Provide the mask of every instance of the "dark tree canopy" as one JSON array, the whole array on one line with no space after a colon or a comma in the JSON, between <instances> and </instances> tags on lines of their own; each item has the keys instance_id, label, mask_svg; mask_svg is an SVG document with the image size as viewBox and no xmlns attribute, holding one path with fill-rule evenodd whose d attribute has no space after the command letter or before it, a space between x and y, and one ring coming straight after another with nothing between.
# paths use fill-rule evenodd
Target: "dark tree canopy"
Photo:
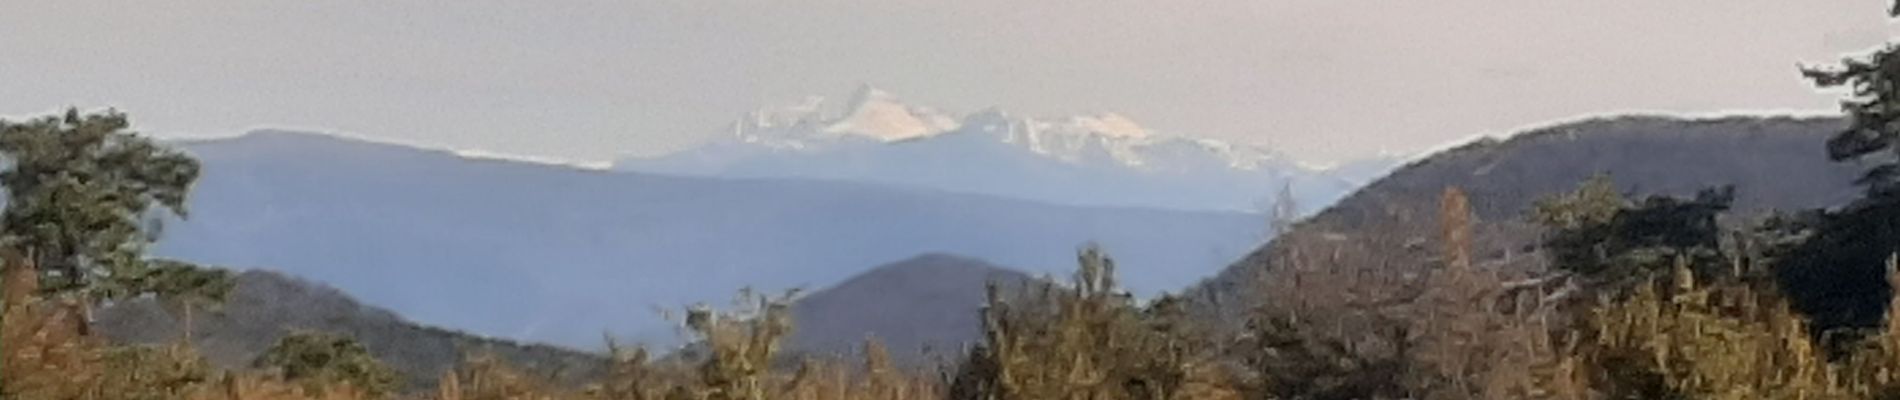
<instances>
[{"instance_id":1,"label":"dark tree canopy","mask_svg":"<svg viewBox=\"0 0 1900 400\"><path fill-rule=\"evenodd\" d=\"M196 265L179 261L162 259L147 262L149 268L138 286L144 291L154 294L160 300L170 304L186 306L213 305L224 302L235 288L236 282L229 270L200 267Z\"/></svg>"},{"instance_id":2,"label":"dark tree canopy","mask_svg":"<svg viewBox=\"0 0 1900 400\"><path fill-rule=\"evenodd\" d=\"M1877 326L1883 321L1891 293L1885 278L1887 261L1894 253L1894 243L1900 243L1900 226L1893 221L1900 221L1900 207L1867 207L1863 206L1828 212L1813 212L1787 217L1775 229L1779 235L1799 238L1772 250L1771 256L1778 281L1794 307L1811 318L1817 333L1842 328L1869 328Z\"/></svg>"},{"instance_id":3,"label":"dark tree canopy","mask_svg":"<svg viewBox=\"0 0 1900 400\"><path fill-rule=\"evenodd\" d=\"M1860 161L1872 165L1857 182L1865 188L1866 196L1843 208L1832 210L1815 210L1784 221L1777 235L1798 238L1776 250L1773 262L1781 284L1797 308L1811 317L1818 330L1873 327L1882 321L1891 291L1885 279L1887 260L1900 250L1900 46L1890 43L1869 54L1845 58L1836 66L1804 66L1801 73L1821 89L1846 89L1840 105L1850 125L1827 140L1826 155L1835 161ZM1890 16L1900 16L1900 2L1888 11Z\"/></svg>"},{"instance_id":4,"label":"dark tree canopy","mask_svg":"<svg viewBox=\"0 0 1900 400\"><path fill-rule=\"evenodd\" d=\"M1543 245L1551 254L1556 267L1599 282L1644 280L1681 259L1701 264L1719 253L1721 233L1716 217L1729 209L1734 197L1733 189L1728 187L1704 190L1691 200L1665 196L1652 196L1637 202L1626 200L1607 177L1600 176L1584 183L1577 191L1537 202L1532 212L1532 219L1550 228Z\"/></svg>"},{"instance_id":5,"label":"dark tree canopy","mask_svg":"<svg viewBox=\"0 0 1900 400\"><path fill-rule=\"evenodd\" d=\"M288 381L304 383L309 390L321 391L326 383L344 382L373 396L380 396L394 391L399 377L393 370L370 355L366 347L353 339L345 336L312 332L300 332L283 337L254 361L254 366L275 369Z\"/></svg>"},{"instance_id":6,"label":"dark tree canopy","mask_svg":"<svg viewBox=\"0 0 1900 400\"><path fill-rule=\"evenodd\" d=\"M1821 89L1846 89L1840 105L1850 125L1826 141L1826 156L1836 161L1857 161L1871 165L1857 183L1864 187L1866 195L1848 206L1831 210L1815 210L1784 217L1768 231L1778 238L1793 238L1770 249L1776 276L1795 307L1811 318L1818 333L1843 328L1869 328L1882 323L1892 290L1885 279L1888 261L1900 248L1900 46L1890 43L1869 54L1845 58L1836 66L1803 66L1801 73ZM1900 2L1888 11L1890 16L1900 16Z\"/></svg>"},{"instance_id":7,"label":"dark tree canopy","mask_svg":"<svg viewBox=\"0 0 1900 400\"><path fill-rule=\"evenodd\" d=\"M143 253L156 236L160 210L184 217L187 193L199 174L199 164L190 157L130 131L126 115L113 111L83 114L71 109L62 116L50 116L19 122L0 121L0 155L6 163L0 171L0 185L6 189L6 208L0 215L0 239L26 252L39 271L42 291L51 294L81 295L93 299L119 298L148 292L151 268Z\"/></svg>"}]
</instances>

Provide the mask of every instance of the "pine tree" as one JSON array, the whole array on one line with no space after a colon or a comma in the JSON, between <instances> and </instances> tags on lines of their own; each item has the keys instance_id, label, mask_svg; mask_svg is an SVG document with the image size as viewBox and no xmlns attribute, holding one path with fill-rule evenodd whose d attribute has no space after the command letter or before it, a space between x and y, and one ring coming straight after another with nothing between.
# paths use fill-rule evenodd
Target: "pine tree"
<instances>
[{"instance_id":1,"label":"pine tree","mask_svg":"<svg viewBox=\"0 0 1900 400\"><path fill-rule=\"evenodd\" d=\"M1837 161L1866 158L1885 152L1900 156L1900 53L1900 46L1890 43L1866 56L1844 58L1839 65L1825 67L1805 66L1801 72L1819 88L1847 88L1850 92L1839 104L1850 120L1849 127L1833 136L1827 143L1828 156ZM1878 197L1892 196L1896 183L1900 183L1900 161L1884 160L1864 174L1860 182L1867 187L1869 194ZM1890 16L1900 17L1900 2L1888 11Z\"/></svg>"},{"instance_id":2,"label":"pine tree","mask_svg":"<svg viewBox=\"0 0 1900 400\"><path fill-rule=\"evenodd\" d=\"M61 295L83 303L153 293L152 263L144 254L157 235L160 210L183 218L187 195L200 170L197 160L130 131L128 117L115 111L85 114L69 109L63 116L38 118L22 122L0 121L0 155L9 162L0 173L0 186L6 187L6 209L0 213L0 241L25 253L25 266L36 270L41 294Z\"/></svg>"},{"instance_id":3,"label":"pine tree","mask_svg":"<svg viewBox=\"0 0 1900 400\"><path fill-rule=\"evenodd\" d=\"M180 295L198 300L217 300L228 287L228 275L200 270L183 263L165 263L156 275L144 252L157 235L158 210L184 217L186 196L199 173L199 164L191 158L130 131L127 116L114 111L86 114L70 109L61 116L50 116L18 122L0 120L0 159L7 161L0 171L0 184L6 191L5 210L0 212L0 251L7 255L0 271L9 280L0 310L14 310L38 296L53 295L79 308L78 333L88 334L92 302L158 292L175 299ZM32 294L17 290L30 287Z\"/></svg>"},{"instance_id":4,"label":"pine tree","mask_svg":"<svg viewBox=\"0 0 1900 400\"><path fill-rule=\"evenodd\" d=\"M1826 155L1836 161L1853 161L1870 166L1856 183L1863 187L1866 196L1838 210L1815 210L1785 219L1776 234L1800 239L1780 247L1773 262L1778 278L1794 306L1812 319L1817 334L1844 328L1871 328L1881 323L1892 289L1883 278L1885 260L1900 249L1900 161L1893 157L1900 154L1900 46L1890 42L1867 55L1846 57L1834 66L1802 66L1801 73L1820 89L1846 89L1839 106L1848 119L1848 126L1827 140ZM1900 17L1900 2L1888 10L1889 17Z\"/></svg>"}]
</instances>

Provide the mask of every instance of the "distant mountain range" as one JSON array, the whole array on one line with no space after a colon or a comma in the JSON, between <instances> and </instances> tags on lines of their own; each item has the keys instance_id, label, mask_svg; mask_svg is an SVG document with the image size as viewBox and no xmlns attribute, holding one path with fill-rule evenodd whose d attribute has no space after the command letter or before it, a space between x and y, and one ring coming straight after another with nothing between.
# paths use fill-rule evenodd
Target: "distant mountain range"
<instances>
[{"instance_id":1,"label":"distant mountain range","mask_svg":"<svg viewBox=\"0 0 1900 400\"><path fill-rule=\"evenodd\" d=\"M1258 214L1055 205L999 197L858 183L807 180L676 177L465 157L449 152L367 142L309 133L262 131L235 138L181 143L206 166L190 200L191 219L167 224L157 254L214 265L276 269L329 284L420 322L492 336L598 349L603 333L661 344L678 338L655 308L678 309L694 302L721 304L743 286L772 290L829 286L884 263L926 253L959 254L1040 273L1065 273L1073 267L1076 248L1097 241L1123 262L1127 282L1140 293L1179 288L1217 271L1262 242L1267 225Z\"/></svg>"},{"instance_id":2,"label":"distant mountain range","mask_svg":"<svg viewBox=\"0 0 1900 400\"><path fill-rule=\"evenodd\" d=\"M1054 119L1023 118L995 109L960 115L904 103L887 92L865 85L838 111L827 109L823 98L815 97L795 106L753 112L731 125L729 133L696 149L650 158L625 158L615 165L620 170L699 176L763 178L805 178L892 184L1026 199L1059 204L1148 207L1193 210L1262 211L1286 189L1302 211L1318 210L1397 164L1398 158L1380 157L1329 167L1306 166L1268 148L1161 134L1115 113Z\"/></svg>"}]
</instances>

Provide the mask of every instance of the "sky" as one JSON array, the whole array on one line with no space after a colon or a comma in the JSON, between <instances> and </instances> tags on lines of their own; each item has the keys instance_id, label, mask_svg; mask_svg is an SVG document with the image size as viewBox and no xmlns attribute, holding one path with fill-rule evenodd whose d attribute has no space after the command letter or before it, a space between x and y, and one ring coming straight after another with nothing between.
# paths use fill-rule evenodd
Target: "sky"
<instances>
[{"instance_id":1,"label":"sky","mask_svg":"<svg viewBox=\"0 0 1900 400\"><path fill-rule=\"evenodd\" d=\"M1305 161L1335 162L1387 152L1418 151L1479 134L1495 134L1583 115L1631 111L1686 113L1825 113L1834 110L1834 94L1813 91L1795 72L1799 62L1821 63L1871 48L1895 32L1884 17L1885 0L1193 0L821 0L377 1L185 0L156 3L118 0L6 1L0 16L0 115L23 117L73 106L127 111L141 131L164 137L230 136L258 127L310 128L398 142L580 161L676 151L713 137L746 112L824 94L841 102L857 85L871 83L915 103L963 113L993 107L1038 117L1117 111L1159 132L1271 146Z\"/></svg>"}]
</instances>

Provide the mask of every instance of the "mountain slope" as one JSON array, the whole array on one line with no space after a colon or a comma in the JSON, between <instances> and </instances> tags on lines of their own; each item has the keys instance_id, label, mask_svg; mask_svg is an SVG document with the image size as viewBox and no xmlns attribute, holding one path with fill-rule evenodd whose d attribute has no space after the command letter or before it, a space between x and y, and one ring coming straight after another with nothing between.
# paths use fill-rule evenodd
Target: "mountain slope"
<instances>
[{"instance_id":1,"label":"mountain slope","mask_svg":"<svg viewBox=\"0 0 1900 400\"><path fill-rule=\"evenodd\" d=\"M560 376L564 382L577 382L598 376L605 360L602 356L547 346L521 344L414 324L384 309L363 305L335 289L274 272L255 270L239 273L230 299L215 311L196 310L192 316L193 347L220 368L243 368L283 336L298 331L316 331L345 334L358 340L376 357L401 373L410 388L433 387L433 382L472 353L486 353L505 359L512 365L543 376ZM145 344L172 343L183 337L183 310L165 307L147 298L102 309L97 314L99 330L113 341Z\"/></svg>"},{"instance_id":2,"label":"mountain slope","mask_svg":"<svg viewBox=\"0 0 1900 400\"><path fill-rule=\"evenodd\" d=\"M1006 199L860 184L788 180L746 180L669 177L458 157L450 153L285 132L259 132L238 138L185 144L205 165L205 173L192 195L190 220L168 224L158 254L216 265L275 268L333 285L420 322L497 336L597 349L603 332L655 343L677 340L654 308L676 309L695 302L719 303L744 286L768 290L819 286L840 281L879 263L930 252L962 254L1045 272L1067 271L1077 245L1095 240L1124 260L1130 285L1143 292L1182 286L1216 271L1258 243L1264 223L1249 214L1058 206Z\"/></svg>"},{"instance_id":3,"label":"mountain slope","mask_svg":"<svg viewBox=\"0 0 1900 400\"><path fill-rule=\"evenodd\" d=\"M799 299L792 309L794 329L787 348L802 353L828 355L850 355L859 353L865 339L874 338L884 345L896 361L910 365L954 355L965 346L981 339L980 310L985 301L986 286L993 283L1007 287L1017 287L1034 278L1024 273L998 267L976 259L942 254L927 254L883 265L838 284Z\"/></svg>"},{"instance_id":4,"label":"mountain slope","mask_svg":"<svg viewBox=\"0 0 1900 400\"><path fill-rule=\"evenodd\" d=\"M1346 237L1374 232L1411 234L1418 243L1434 241L1439 194L1450 185L1466 191L1474 214L1481 221L1506 222L1520 219L1536 199L1570 190L1596 173L1608 173L1625 193L1637 196L1659 194L1689 196L1706 187L1735 185L1737 209L1746 212L1773 209L1794 210L1843 205L1860 195L1853 183L1862 170L1853 164L1828 161L1822 143L1845 125L1834 118L1745 117L1702 119L1644 116L1593 118L1528 131L1504 140L1487 139L1435 154L1400 168L1296 226L1291 235ZM1256 274L1291 249L1285 240L1275 240L1196 288L1202 296L1222 299L1218 304L1247 304ZM1506 236L1507 248L1534 245L1536 237L1521 231Z\"/></svg>"},{"instance_id":5,"label":"mountain slope","mask_svg":"<svg viewBox=\"0 0 1900 400\"><path fill-rule=\"evenodd\" d=\"M840 113L830 114L816 96L797 106L754 112L732 126L730 134L700 148L652 158L628 158L617 162L616 169L697 176L807 178L906 185L957 192L985 194L1064 204L1152 207L1197 210L1255 210L1285 186L1290 186L1297 200L1311 210L1325 205L1393 166L1393 159L1369 159L1334 168L1309 168L1265 148L1158 134L1116 113L1052 119L1022 118L994 109L961 116L903 103L890 94L869 86L860 89Z\"/></svg>"},{"instance_id":6,"label":"mountain slope","mask_svg":"<svg viewBox=\"0 0 1900 400\"><path fill-rule=\"evenodd\" d=\"M1850 163L1831 162L1825 156L1823 142L1845 125L1834 118L1740 117L1697 119L1649 116L1599 117L1532 130L1502 140L1488 139L1449 150L1412 163L1352 195L1313 220L1362 225L1383 204L1394 204L1433 196L1446 185L1458 185L1470 195L1478 217L1490 219L1519 217L1532 202L1549 194L1574 189L1577 183L1597 173L1609 174L1627 193L1689 196L1704 188L1721 185L1737 186L1737 207L1750 210L1808 208L1838 205L1857 197L1860 191L1851 184L1861 169Z\"/></svg>"}]
</instances>

